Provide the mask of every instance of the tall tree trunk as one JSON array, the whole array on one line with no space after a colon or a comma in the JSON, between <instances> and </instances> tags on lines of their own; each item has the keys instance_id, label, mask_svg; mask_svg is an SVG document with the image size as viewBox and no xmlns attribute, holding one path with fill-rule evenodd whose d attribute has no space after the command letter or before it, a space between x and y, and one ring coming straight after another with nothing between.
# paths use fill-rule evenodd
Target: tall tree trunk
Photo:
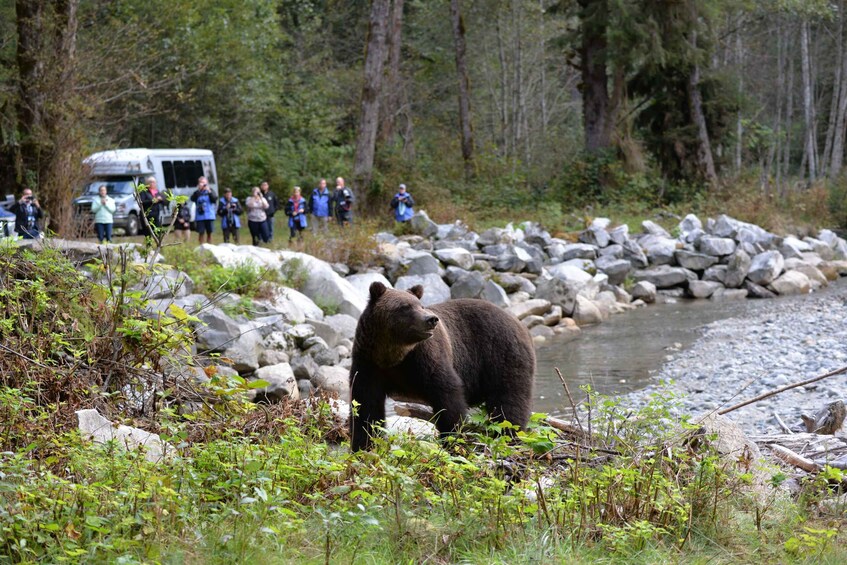
<instances>
[{"instance_id":1,"label":"tall tree trunk","mask_svg":"<svg viewBox=\"0 0 847 565\"><path fill-rule=\"evenodd\" d=\"M371 198L369 191L372 179L379 114L379 99L382 86L383 70L386 53L386 24L388 20L390 0L372 0L366 49L360 118L355 152L353 173L355 185L367 203Z\"/></svg>"},{"instance_id":2,"label":"tall tree trunk","mask_svg":"<svg viewBox=\"0 0 847 565\"><path fill-rule=\"evenodd\" d=\"M690 73L687 88L690 117L697 130L697 161L701 174L712 187L716 186L718 181L713 158L708 130L704 113L700 88L700 71L699 64L695 64ZM697 34L695 30L692 34L692 46L696 51L697 45Z\"/></svg>"},{"instance_id":3,"label":"tall tree trunk","mask_svg":"<svg viewBox=\"0 0 847 565\"><path fill-rule=\"evenodd\" d=\"M608 4L606 0L579 0L581 25L580 64L582 79L582 96L585 148L590 154L610 149L612 127L614 123L608 90L607 59L607 46Z\"/></svg>"},{"instance_id":4,"label":"tall tree trunk","mask_svg":"<svg viewBox=\"0 0 847 565\"><path fill-rule=\"evenodd\" d=\"M459 123L460 121L462 155L464 163L465 178L471 178L474 174L474 143L470 105L470 86L466 62L465 28L459 0L451 0L450 6L452 27L455 50L455 57L458 85Z\"/></svg>"},{"instance_id":5,"label":"tall tree trunk","mask_svg":"<svg viewBox=\"0 0 847 565\"><path fill-rule=\"evenodd\" d=\"M790 172L791 156L792 135L794 112L794 92L795 70L795 58L793 54L790 28L784 28L785 34L784 48L788 59L788 78L786 82L786 102L785 106L786 110L785 139L783 161L783 175L785 179L784 183L780 188L780 195L785 196L788 191L788 177Z\"/></svg>"},{"instance_id":6,"label":"tall tree trunk","mask_svg":"<svg viewBox=\"0 0 847 565\"><path fill-rule=\"evenodd\" d=\"M740 173L742 165L743 147L743 126L741 104L744 94L744 86L743 49L741 29L741 22L738 22L738 28L735 34L736 36L736 61L738 72L739 81L738 88L738 96L739 108L737 113L736 134L737 139L736 142L735 167L737 173Z\"/></svg>"},{"instance_id":7,"label":"tall tree trunk","mask_svg":"<svg viewBox=\"0 0 847 565\"><path fill-rule=\"evenodd\" d=\"M546 141L547 128L548 122L547 91L546 68L546 40L545 21L544 0L539 0L539 31L538 35L540 56L540 94L539 98L541 123L541 139L542 143Z\"/></svg>"},{"instance_id":8,"label":"tall tree trunk","mask_svg":"<svg viewBox=\"0 0 847 565\"><path fill-rule=\"evenodd\" d=\"M54 222L52 227L67 231L71 225L71 199L75 178L74 173L79 171L79 142L78 113L73 108L75 89L77 16L78 0L16 0L18 84L17 127L21 142L18 149L16 182L18 190L28 185L37 191L40 202Z\"/></svg>"},{"instance_id":9,"label":"tall tree trunk","mask_svg":"<svg viewBox=\"0 0 847 565\"><path fill-rule=\"evenodd\" d=\"M402 104L404 85L400 70L402 49L402 29L404 0L392 0L391 5L390 21L387 34L388 56L388 64L380 109L381 121L379 139L384 142L391 141L395 134L396 122Z\"/></svg>"},{"instance_id":10,"label":"tall tree trunk","mask_svg":"<svg viewBox=\"0 0 847 565\"><path fill-rule=\"evenodd\" d=\"M821 172L824 176L832 162L832 152L835 139L835 132L839 106L841 95L841 84L843 54L843 0L840 0L838 8L838 24L836 34L836 60L830 105L829 119L827 121L827 129L824 150L821 160Z\"/></svg>"},{"instance_id":11,"label":"tall tree trunk","mask_svg":"<svg viewBox=\"0 0 847 565\"><path fill-rule=\"evenodd\" d=\"M802 20L801 25L801 68L803 88L803 99L805 130L804 158L808 167L809 180L810 184L816 181L817 175L816 146L814 112L814 104L812 88L811 63L809 48L809 25L807 20Z\"/></svg>"},{"instance_id":12,"label":"tall tree trunk","mask_svg":"<svg viewBox=\"0 0 847 565\"><path fill-rule=\"evenodd\" d=\"M840 175L843 164L844 152L845 132L847 117L847 56L844 52L843 42L845 42L843 20L847 15L845 13L843 0L839 4L839 16L841 20L839 27L841 33L838 38L839 46L839 51L841 54L841 63L840 76L841 80L838 99L838 106L834 129L833 139L829 171L829 179L835 179Z\"/></svg>"}]
</instances>

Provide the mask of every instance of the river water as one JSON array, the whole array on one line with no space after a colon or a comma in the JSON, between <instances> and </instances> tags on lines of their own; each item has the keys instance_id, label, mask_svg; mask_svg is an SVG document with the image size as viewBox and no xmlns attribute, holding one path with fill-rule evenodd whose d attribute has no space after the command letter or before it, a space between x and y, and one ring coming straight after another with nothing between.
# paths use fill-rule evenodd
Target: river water
<instances>
[{"instance_id":1,"label":"river water","mask_svg":"<svg viewBox=\"0 0 847 565\"><path fill-rule=\"evenodd\" d=\"M777 301L800 301L816 298L817 294L765 300L746 299L725 301L697 300L680 300L676 303L652 305L613 316L601 324L582 328L580 337L571 342L558 341L554 338L537 350L537 366L534 411L560 416L570 414L570 404L555 369L559 369L567 382L570 390L576 401L586 398L579 386L588 384L601 394L615 396L628 393L645 387L670 356L686 348L700 336L705 325L718 320L748 315ZM847 284L842 278L821 293L842 292Z\"/></svg>"}]
</instances>

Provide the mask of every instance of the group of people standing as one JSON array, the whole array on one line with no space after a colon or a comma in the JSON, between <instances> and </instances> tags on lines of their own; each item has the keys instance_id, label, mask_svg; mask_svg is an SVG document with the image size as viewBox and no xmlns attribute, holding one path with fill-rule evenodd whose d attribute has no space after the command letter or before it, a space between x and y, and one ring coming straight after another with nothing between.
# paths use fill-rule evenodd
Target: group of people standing
<instances>
[{"instance_id":1,"label":"group of people standing","mask_svg":"<svg viewBox=\"0 0 847 565\"><path fill-rule=\"evenodd\" d=\"M197 188L189 199L195 204L194 229L198 233L199 243L210 243L216 217L220 219L224 242L239 243L239 231L241 227L241 217L245 210L253 245L272 241L274 234L274 216L280 208L280 201L265 181L252 188L251 195L245 199L243 207L239 199L234 197L231 189L227 188L220 199L210 188L207 177L199 177ZM341 228L351 225L354 196L342 177L337 177L335 190L330 192L326 179L322 179L306 200L300 187L296 185L282 208L288 219L289 241L302 240L303 232L308 226L308 215L312 216L317 231L327 232L331 218ZM151 234L154 228L161 227L168 204L165 195L158 188L156 178L151 176L145 179L146 190L140 192L139 197L145 220L141 227L144 234ZM28 187L23 192L21 199L10 210L16 217L16 233L25 238L36 238L39 234L39 220L44 212ZM106 184L99 187L99 197L92 202L91 211L94 217L94 225L99 243L112 241L113 218L116 210L116 202L108 193ZM396 222L405 222L412 218L414 201L405 184L400 184L398 192L392 198L390 204ZM181 202L174 211L174 233L178 240L188 242L192 227L190 206Z\"/></svg>"}]
</instances>

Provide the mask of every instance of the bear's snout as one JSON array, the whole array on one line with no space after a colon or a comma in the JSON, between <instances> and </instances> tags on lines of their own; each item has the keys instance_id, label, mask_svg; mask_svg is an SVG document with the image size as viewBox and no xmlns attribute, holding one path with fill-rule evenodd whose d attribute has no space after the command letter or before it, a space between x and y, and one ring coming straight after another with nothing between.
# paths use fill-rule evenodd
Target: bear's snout
<instances>
[{"instance_id":1,"label":"bear's snout","mask_svg":"<svg viewBox=\"0 0 847 565\"><path fill-rule=\"evenodd\" d=\"M436 316L431 314L425 318L425 322L430 329L434 329L438 323L440 319Z\"/></svg>"}]
</instances>

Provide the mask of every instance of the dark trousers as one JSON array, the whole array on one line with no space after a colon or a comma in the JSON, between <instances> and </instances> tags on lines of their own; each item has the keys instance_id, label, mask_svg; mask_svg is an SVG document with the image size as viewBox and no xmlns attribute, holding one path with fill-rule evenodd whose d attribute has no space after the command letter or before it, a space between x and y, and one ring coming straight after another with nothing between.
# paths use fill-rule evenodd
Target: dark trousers
<instances>
[{"instance_id":1,"label":"dark trousers","mask_svg":"<svg viewBox=\"0 0 847 565\"><path fill-rule=\"evenodd\" d=\"M112 223L95 223L95 228L99 242L103 243L104 240L111 243L112 239L113 225Z\"/></svg>"},{"instance_id":2,"label":"dark trousers","mask_svg":"<svg viewBox=\"0 0 847 565\"><path fill-rule=\"evenodd\" d=\"M248 225L252 238L253 245L258 245L259 241L266 243L270 240L267 230L267 221L260 222L252 221L248 221Z\"/></svg>"},{"instance_id":3,"label":"dark trousers","mask_svg":"<svg viewBox=\"0 0 847 565\"><path fill-rule=\"evenodd\" d=\"M274 229L273 230L274 224L274 217L270 216L272 217L268 217L266 221L267 235L268 238L267 241L271 241L273 239Z\"/></svg>"},{"instance_id":4,"label":"dark trousers","mask_svg":"<svg viewBox=\"0 0 847 565\"><path fill-rule=\"evenodd\" d=\"M230 239L230 236L232 236L234 243L237 244L239 243L239 228L233 225L234 226L227 226L226 228L222 228L223 238L224 242L228 243Z\"/></svg>"}]
</instances>

